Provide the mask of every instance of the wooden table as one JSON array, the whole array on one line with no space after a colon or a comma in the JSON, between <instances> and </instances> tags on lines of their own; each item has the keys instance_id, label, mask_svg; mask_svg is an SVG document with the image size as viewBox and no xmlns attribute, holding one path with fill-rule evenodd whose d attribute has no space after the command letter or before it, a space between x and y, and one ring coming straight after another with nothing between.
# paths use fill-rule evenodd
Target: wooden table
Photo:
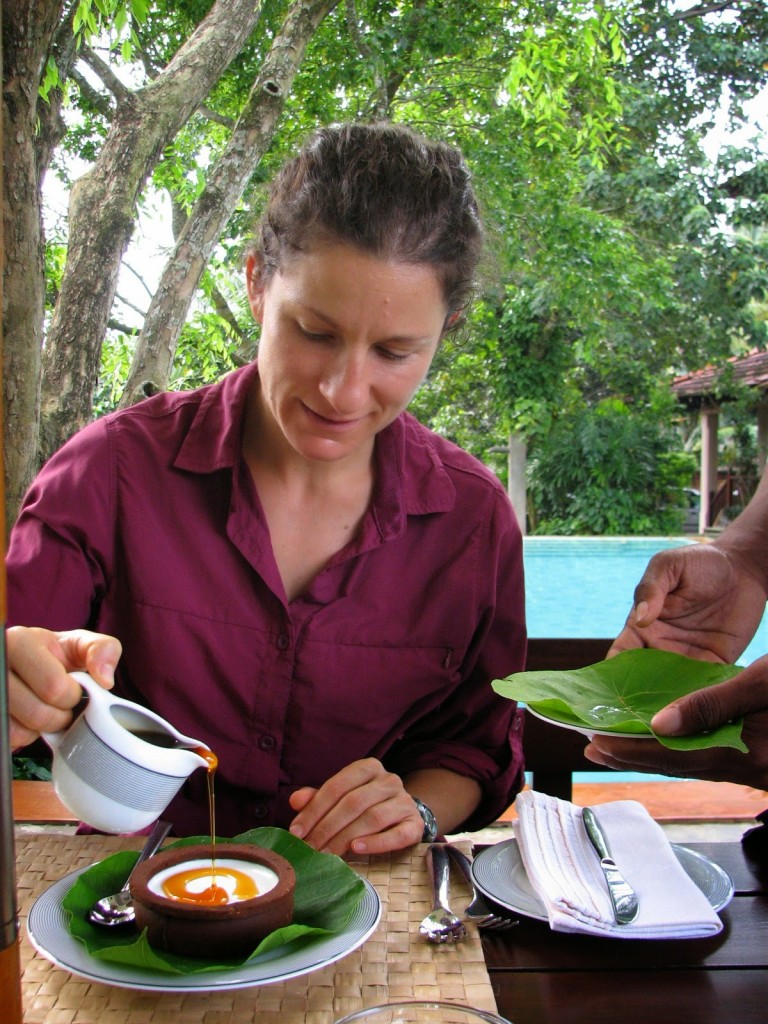
<instances>
[{"instance_id":1,"label":"wooden table","mask_svg":"<svg viewBox=\"0 0 768 1024\"><path fill-rule=\"evenodd\" d=\"M706 1024L764 1024L768 1019L768 867L748 862L739 844L689 844L723 866L733 878L738 893L723 914L725 931L711 939L670 942L615 940L552 933L546 924L526 919L509 932L479 936L472 928L466 941L455 946L432 946L418 936L418 924L431 904L422 846L387 857L355 860L354 868L369 879L381 896L384 911L381 924L363 946L334 964L290 981L233 991L185 994L147 993L86 981L55 966L32 949L25 935L22 945L24 1024L280 1024L327 1024L360 1007L400 999L443 999L497 1010L515 1024ZM41 835L17 836L17 871L22 918L35 898L57 879L120 848L140 848L141 840L110 837ZM457 908L468 893L454 875L451 891Z\"/></svg>"},{"instance_id":2,"label":"wooden table","mask_svg":"<svg viewBox=\"0 0 768 1024\"><path fill-rule=\"evenodd\" d=\"M688 1024L764 1024L768 1019L768 864L748 860L739 843L686 844L723 866L733 879L737 895L722 913L725 929L715 938L679 941L614 940L553 933L545 923L524 918L512 932L483 935L483 948L499 1012L515 1024Z\"/></svg>"}]
</instances>

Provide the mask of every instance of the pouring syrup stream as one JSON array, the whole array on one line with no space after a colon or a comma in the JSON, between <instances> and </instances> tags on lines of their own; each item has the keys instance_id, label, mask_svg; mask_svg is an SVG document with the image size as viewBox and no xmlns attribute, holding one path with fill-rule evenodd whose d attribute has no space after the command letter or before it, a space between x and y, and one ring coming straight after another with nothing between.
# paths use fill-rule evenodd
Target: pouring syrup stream
<instances>
[{"instance_id":1,"label":"pouring syrup stream","mask_svg":"<svg viewBox=\"0 0 768 1024\"><path fill-rule=\"evenodd\" d=\"M211 867L188 868L175 873L166 879L163 884L164 893L170 898L202 905L225 905L233 898L237 900L248 899L259 894L254 881L242 872L230 868L224 869L224 873L234 881L234 889L231 897L226 888L217 883L215 803L215 774L218 763L216 755L208 748L196 748L194 752L207 762L207 781L211 847ZM210 878L210 884L200 891L195 888L194 883L200 879Z\"/></svg>"},{"instance_id":2,"label":"pouring syrup stream","mask_svg":"<svg viewBox=\"0 0 768 1024\"><path fill-rule=\"evenodd\" d=\"M211 869L187 869L176 873L163 882L163 889L170 898L207 905L225 904L228 900L227 892L220 886L216 884L215 815L215 786L214 779L218 761L216 755L207 748L200 747L193 750L207 762L207 782L211 847ZM190 888L190 884L200 878L210 875L211 885L199 892Z\"/></svg>"}]
</instances>

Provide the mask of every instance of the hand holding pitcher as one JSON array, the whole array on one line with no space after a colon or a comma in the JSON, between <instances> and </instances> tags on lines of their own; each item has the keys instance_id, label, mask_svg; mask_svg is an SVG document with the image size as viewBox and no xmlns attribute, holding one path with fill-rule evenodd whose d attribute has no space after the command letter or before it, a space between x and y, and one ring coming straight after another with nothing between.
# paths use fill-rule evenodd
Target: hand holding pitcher
<instances>
[{"instance_id":1,"label":"hand holding pitcher","mask_svg":"<svg viewBox=\"0 0 768 1024\"><path fill-rule=\"evenodd\" d=\"M190 774L198 767L208 767L208 762L198 751L207 751L201 741L182 735L160 716L134 703L115 696L81 671L72 674L88 695L87 707L66 730L42 735L53 751L53 784L59 799L81 820L105 832L120 833L140 831L158 818Z\"/></svg>"}]
</instances>

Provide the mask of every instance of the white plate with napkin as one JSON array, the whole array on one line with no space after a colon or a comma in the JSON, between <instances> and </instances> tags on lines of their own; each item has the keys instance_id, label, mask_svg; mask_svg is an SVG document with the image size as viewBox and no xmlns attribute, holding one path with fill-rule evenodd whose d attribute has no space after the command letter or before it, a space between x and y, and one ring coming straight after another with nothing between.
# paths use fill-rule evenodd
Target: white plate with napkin
<instances>
[{"instance_id":1,"label":"white plate with napkin","mask_svg":"<svg viewBox=\"0 0 768 1024\"><path fill-rule=\"evenodd\" d=\"M513 826L517 838L485 849L475 858L473 873L477 886L488 896L511 910L548 921L553 930L623 938L692 938L716 935L723 927L715 909L722 909L733 896L733 882L722 868L695 852L669 843L663 831L637 801L614 801L593 808L608 841L613 859L639 897L639 914L631 924L617 926L598 855L586 835L580 806L530 790L519 794L515 804L519 817Z\"/></svg>"}]
</instances>

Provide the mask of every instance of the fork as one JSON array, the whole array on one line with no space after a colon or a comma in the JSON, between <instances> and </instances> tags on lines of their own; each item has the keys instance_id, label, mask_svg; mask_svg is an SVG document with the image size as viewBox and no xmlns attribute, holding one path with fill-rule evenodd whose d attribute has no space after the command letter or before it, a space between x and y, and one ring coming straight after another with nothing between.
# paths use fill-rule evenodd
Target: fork
<instances>
[{"instance_id":1,"label":"fork","mask_svg":"<svg viewBox=\"0 0 768 1024\"><path fill-rule=\"evenodd\" d=\"M469 857L459 848L447 843L443 844L462 872L472 890L472 900L464 912L465 919L473 922L480 928L499 931L506 930L518 924L519 919L502 912L494 905L477 889L472 874L472 863Z\"/></svg>"}]
</instances>

